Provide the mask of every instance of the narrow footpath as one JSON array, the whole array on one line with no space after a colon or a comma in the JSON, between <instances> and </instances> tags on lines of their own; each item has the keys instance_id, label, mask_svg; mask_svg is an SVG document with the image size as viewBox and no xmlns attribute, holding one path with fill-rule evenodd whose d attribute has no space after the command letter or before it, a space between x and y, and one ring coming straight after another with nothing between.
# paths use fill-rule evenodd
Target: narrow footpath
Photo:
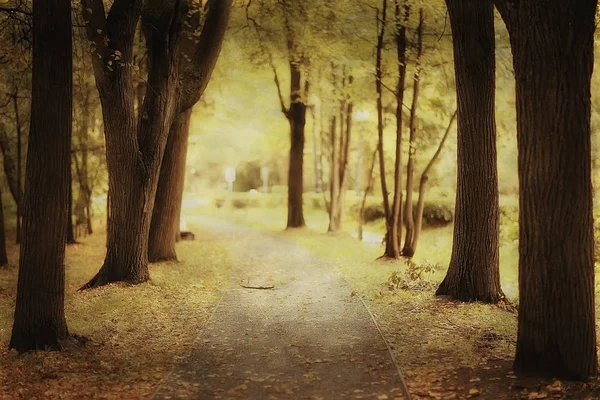
<instances>
[{"instance_id":1,"label":"narrow footpath","mask_svg":"<svg viewBox=\"0 0 600 400\"><path fill-rule=\"evenodd\" d=\"M210 218L197 218L198 225L218 238L230 249L230 255L236 268L220 302L207 326L200 332L192 351L174 370L155 393L154 399L185 398L210 399L403 399L403 383L386 345L368 311L338 271L307 250L276 236Z\"/></svg>"}]
</instances>

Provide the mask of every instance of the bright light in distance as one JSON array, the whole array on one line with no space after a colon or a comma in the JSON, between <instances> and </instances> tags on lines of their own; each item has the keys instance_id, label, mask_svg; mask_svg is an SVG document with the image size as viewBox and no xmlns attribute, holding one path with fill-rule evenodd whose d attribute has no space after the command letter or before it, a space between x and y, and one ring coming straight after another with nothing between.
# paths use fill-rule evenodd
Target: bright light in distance
<instances>
[{"instance_id":1,"label":"bright light in distance","mask_svg":"<svg viewBox=\"0 0 600 400\"><path fill-rule=\"evenodd\" d=\"M358 110L354 112L354 118L358 121L363 121L369 119L370 115L370 112L366 110Z\"/></svg>"}]
</instances>

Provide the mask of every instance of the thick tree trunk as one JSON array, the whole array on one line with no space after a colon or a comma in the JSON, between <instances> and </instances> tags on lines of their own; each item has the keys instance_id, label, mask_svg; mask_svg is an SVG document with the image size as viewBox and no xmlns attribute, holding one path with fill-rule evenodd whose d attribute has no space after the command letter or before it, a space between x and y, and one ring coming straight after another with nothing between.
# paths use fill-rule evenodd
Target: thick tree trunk
<instances>
[{"instance_id":1,"label":"thick tree trunk","mask_svg":"<svg viewBox=\"0 0 600 400\"><path fill-rule=\"evenodd\" d=\"M169 135L161 168L158 186L149 235L149 261L152 262L177 260L175 245L178 239L181 208L184 186L187 148L192 108L183 113L179 114L172 126Z\"/></svg>"},{"instance_id":2,"label":"thick tree trunk","mask_svg":"<svg viewBox=\"0 0 600 400\"><path fill-rule=\"evenodd\" d=\"M68 333L64 310L64 259L67 223L68 173L70 166L70 148L72 113L72 49L71 0L49 0L33 2L33 66L31 120L24 200L24 219L16 303L10 347L22 352L38 349L57 348Z\"/></svg>"},{"instance_id":3,"label":"thick tree trunk","mask_svg":"<svg viewBox=\"0 0 600 400\"><path fill-rule=\"evenodd\" d=\"M519 322L515 366L518 370L569 379L586 379L597 374L594 290L594 244L592 210L591 147L590 117L591 107L590 81L594 62L595 0L554 1L547 2L519 2L517 8L510 10L498 4L510 32L516 82L519 187L520 191L519 236Z\"/></svg>"},{"instance_id":4,"label":"thick tree trunk","mask_svg":"<svg viewBox=\"0 0 600 400\"><path fill-rule=\"evenodd\" d=\"M6 248L6 236L4 216L2 198L0 192L0 266L4 266L8 265L8 258Z\"/></svg>"},{"instance_id":5,"label":"thick tree trunk","mask_svg":"<svg viewBox=\"0 0 600 400\"><path fill-rule=\"evenodd\" d=\"M306 106L303 99L300 94L302 90L301 81L301 66L295 61L290 62L291 82L291 101L288 113L288 119L290 126L291 140L288 175L288 207L287 228L292 228L305 227L305 222L303 212L303 157L305 138Z\"/></svg>"},{"instance_id":6,"label":"thick tree trunk","mask_svg":"<svg viewBox=\"0 0 600 400\"><path fill-rule=\"evenodd\" d=\"M447 275L437 290L436 295L447 295L457 300L495 302L503 298L499 276L499 217L495 117L494 109L495 99L495 45L493 7L491 0L447 0L453 36L458 109L457 188L452 254Z\"/></svg>"}]
</instances>

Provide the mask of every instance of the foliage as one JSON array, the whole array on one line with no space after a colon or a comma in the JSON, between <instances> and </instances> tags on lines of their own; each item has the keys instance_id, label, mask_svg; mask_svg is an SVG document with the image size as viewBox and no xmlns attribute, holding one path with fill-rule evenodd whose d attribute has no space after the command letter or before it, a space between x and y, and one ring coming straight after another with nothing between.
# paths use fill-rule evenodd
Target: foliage
<instances>
[{"instance_id":1,"label":"foliage","mask_svg":"<svg viewBox=\"0 0 600 400\"><path fill-rule=\"evenodd\" d=\"M400 289L409 290L433 290L436 284L428 279L438 267L431 264L418 264L409 259L405 259L405 268L403 272L395 271L389 277L386 284L390 290Z\"/></svg>"}]
</instances>

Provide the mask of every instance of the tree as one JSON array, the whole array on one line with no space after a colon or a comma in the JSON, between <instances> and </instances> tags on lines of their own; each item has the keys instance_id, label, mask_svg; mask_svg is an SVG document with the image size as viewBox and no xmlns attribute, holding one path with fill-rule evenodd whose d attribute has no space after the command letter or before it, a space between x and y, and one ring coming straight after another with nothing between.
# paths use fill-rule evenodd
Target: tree
<instances>
[{"instance_id":1,"label":"tree","mask_svg":"<svg viewBox=\"0 0 600 400\"><path fill-rule=\"evenodd\" d=\"M445 295L464 301L496 302L503 298L499 276L499 208L496 145L495 114L495 46L493 4L490 0L447 0L453 38L458 111L457 174L457 189L452 254L447 274L437 290L435 295Z\"/></svg>"},{"instance_id":2,"label":"tree","mask_svg":"<svg viewBox=\"0 0 600 400\"><path fill-rule=\"evenodd\" d=\"M23 231L15 313L10 347L22 352L36 349L57 348L68 333L64 310L64 260L67 224L67 204L69 179L72 112L72 45L71 0L34 1L33 8L33 66L31 124L24 195Z\"/></svg>"},{"instance_id":3,"label":"tree","mask_svg":"<svg viewBox=\"0 0 600 400\"><path fill-rule=\"evenodd\" d=\"M158 186L149 234L149 262L177 260L175 246L176 242L180 239L180 219L185 179L185 172L188 141L193 104L188 109L181 112L175 119L171 126L160 171ZM219 55L219 50L224 37L226 23L221 20L221 25L215 26L214 15L211 20L205 20L206 30L201 40L205 42L206 46L214 45L206 48L207 54L204 61L205 82L198 90L196 101L200 100L215 66ZM179 51L180 63L185 64L196 47L197 33L200 29L201 12L193 12L187 18L181 46ZM216 50L209 53L211 49Z\"/></svg>"},{"instance_id":4,"label":"tree","mask_svg":"<svg viewBox=\"0 0 600 400\"><path fill-rule=\"evenodd\" d=\"M306 3L287 0L281 0L274 4L261 4L261 17L271 19L277 18L277 26L267 28L249 14L252 1L248 3L246 10L246 18L253 23L260 45L267 57L272 70L276 87L281 111L287 120L290 130L290 142L288 176L287 217L286 229L304 227L305 223L303 209L303 176L305 133L307 102L310 87L310 83L307 71L310 66L310 54L306 40L307 32L310 21L308 14L309 8ZM285 63L290 75L289 85L288 106L284 97L282 85L272 51L268 47L266 41L270 44L278 42L280 38L284 38L285 55Z\"/></svg>"},{"instance_id":5,"label":"tree","mask_svg":"<svg viewBox=\"0 0 600 400\"><path fill-rule=\"evenodd\" d=\"M105 132L110 198L110 224L108 228L107 251L104 263L99 272L82 289L93 287L116 281L140 283L148 280L148 240L160 169L170 127L177 116L195 104L208 83L214 65L213 61L219 54L231 7L231 0L209 2L209 9L203 29L189 62L181 63L179 51L185 19L190 5L185 1L146 1L142 10L142 1L115 0L106 15L102 0L83 0L83 6L88 38L93 45L96 55L93 59L94 74L102 105ZM134 106L136 94L133 85L133 47L136 28L140 15L149 56L147 89L141 108L137 114Z\"/></svg>"},{"instance_id":6,"label":"tree","mask_svg":"<svg viewBox=\"0 0 600 400\"><path fill-rule=\"evenodd\" d=\"M177 260L175 244L179 239L179 232L181 208L184 186L187 148L192 108L180 114L172 124L161 168L155 206L151 223L149 241L149 262Z\"/></svg>"},{"instance_id":7,"label":"tree","mask_svg":"<svg viewBox=\"0 0 600 400\"><path fill-rule=\"evenodd\" d=\"M6 235L4 217L4 208L2 198L0 192L0 267L8 265L8 258L6 248Z\"/></svg>"},{"instance_id":8,"label":"tree","mask_svg":"<svg viewBox=\"0 0 600 400\"><path fill-rule=\"evenodd\" d=\"M524 1L516 3L505 1L495 2L509 31L516 85L519 198L519 320L515 366L519 370L563 378L584 379L597 374L597 367L594 292L594 246L592 208L590 101L590 81L592 77L596 0L554 0L546 2Z\"/></svg>"}]
</instances>

